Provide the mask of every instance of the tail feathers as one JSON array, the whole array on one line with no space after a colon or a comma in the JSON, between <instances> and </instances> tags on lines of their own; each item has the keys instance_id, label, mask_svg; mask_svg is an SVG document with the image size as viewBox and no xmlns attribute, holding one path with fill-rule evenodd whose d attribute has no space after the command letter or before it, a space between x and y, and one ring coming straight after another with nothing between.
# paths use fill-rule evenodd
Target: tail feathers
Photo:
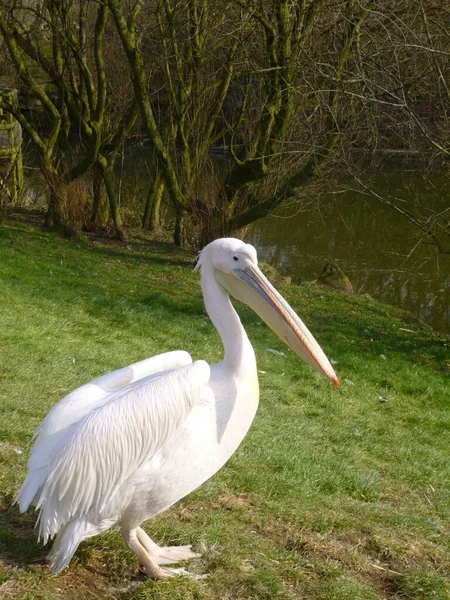
<instances>
[{"instance_id":1,"label":"tail feathers","mask_svg":"<svg viewBox=\"0 0 450 600\"><path fill-rule=\"evenodd\" d=\"M19 503L19 508L21 513L26 511L31 503L37 499L47 476L47 469L43 467L30 472L29 472L16 496L14 503L15 504Z\"/></svg>"},{"instance_id":2,"label":"tail feathers","mask_svg":"<svg viewBox=\"0 0 450 600\"><path fill-rule=\"evenodd\" d=\"M56 537L51 550L47 557L50 563L50 566L53 572L58 573L68 565L79 545L85 538L90 536L86 535L89 525L83 520L76 519L70 522L59 531Z\"/></svg>"}]
</instances>

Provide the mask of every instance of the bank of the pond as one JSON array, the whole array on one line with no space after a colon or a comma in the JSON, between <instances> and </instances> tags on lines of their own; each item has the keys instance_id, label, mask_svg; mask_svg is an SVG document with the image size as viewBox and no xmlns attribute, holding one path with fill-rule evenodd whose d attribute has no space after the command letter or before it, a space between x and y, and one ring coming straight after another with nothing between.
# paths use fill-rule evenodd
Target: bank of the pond
<instances>
[{"instance_id":1,"label":"bank of the pond","mask_svg":"<svg viewBox=\"0 0 450 600\"><path fill-rule=\"evenodd\" d=\"M305 192L299 202L284 209L277 215L272 215L253 224L249 236L250 241L257 247L262 258L296 280L309 280L317 278L326 263L331 262L338 265L348 276L357 292L369 294L380 300L409 310L424 322L445 333L450 333L450 255L439 252L437 247L401 213L373 197L368 197L355 187L354 182L343 179L331 189L326 188L319 193ZM444 215L450 205L448 179L445 175L429 174L425 177L418 172L402 170L397 172L366 174L374 193L387 200L392 199L400 206L419 216L431 210ZM447 248L446 236L442 235L443 248Z\"/></svg>"},{"instance_id":2,"label":"bank of the pond","mask_svg":"<svg viewBox=\"0 0 450 600\"><path fill-rule=\"evenodd\" d=\"M261 387L261 405L249 435L226 467L205 485L144 528L163 544L192 544L205 555L188 567L210 577L199 581L179 577L167 582L146 582L116 530L82 544L69 568L55 578L42 560L49 549L38 545L33 532L35 514L20 515L11 503L25 472L31 434L51 406L69 390L104 372L168 349L185 348L194 357L216 362L222 355L218 338L205 314L197 274L191 272L192 254L167 244L134 236L125 244L98 242L70 242L16 220L9 220L0 233L0 597L5 600L24 598L74 599L159 600L242 600L303 599L314 600L449 599L450 530L449 389L448 339L399 309L378 302L367 296L347 295L312 286L278 286L334 362L342 385L336 391L285 347L251 311L238 307L257 356Z\"/></svg>"}]
</instances>

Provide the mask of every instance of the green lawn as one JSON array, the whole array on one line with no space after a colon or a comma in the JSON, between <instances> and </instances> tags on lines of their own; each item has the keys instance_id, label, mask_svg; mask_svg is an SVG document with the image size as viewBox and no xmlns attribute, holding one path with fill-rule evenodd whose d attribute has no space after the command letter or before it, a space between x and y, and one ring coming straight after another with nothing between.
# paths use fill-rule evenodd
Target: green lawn
<instances>
[{"instance_id":1,"label":"green lawn","mask_svg":"<svg viewBox=\"0 0 450 600\"><path fill-rule=\"evenodd\" d=\"M215 362L222 356L219 340L204 311L197 274L191 272L192 255L168 245L134 237L126 244L70 242L13 218L0 231L0 599L233 600L378 600L387 599L442 600L450 598L450 532L449 453L450 427L449 341L404 312L367 298L334 293L312 286L278 286L315 335L332 360L342 384L337 391L290 352L250 310L238 308L256 350L261 386L261 406L248 437L226 467L209 482L161 516L144 525L154 539L167 545L191 543L205 554L188 565L191 571L210 575L199 581L183 578L160 582L147 581L116 530L82 544L68 569L55 577L43 561L48 549L38 545L33 530L35 514L20 515L11 503L24 475L32 433L51 406L73 388L102 373L169 349L184 348L195 357ZM285 354L269 353L269 347Z\"/></svg>"}]
</instances>

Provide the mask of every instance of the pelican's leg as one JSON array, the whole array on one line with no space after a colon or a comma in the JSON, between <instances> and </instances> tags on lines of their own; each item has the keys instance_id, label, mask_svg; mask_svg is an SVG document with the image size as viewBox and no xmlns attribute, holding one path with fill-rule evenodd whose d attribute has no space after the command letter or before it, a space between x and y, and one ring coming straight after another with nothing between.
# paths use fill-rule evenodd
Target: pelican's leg
<instances>
[{"instance_id":1,"label":"pelican's leg","mask_svg":"<svg viewBox=\"0 0 450 600\"><path fill-rule=\"evenodd\" d=\"M141 527L137 527L136 530L137 536L139 541L150 554L155 555L157 554L160 548L148 535Z\"/></svg>"},{"instance_id":2,"label":"pelican's leg","mask_svg":"<svg viewBox=\"0 0 450 600\"><path fill-rule=\"evenodd\" d=\"M136 530L137 536L139 541L155 562L159 565L168 564L172 564L199 557L201 556L201 554L192 552L190 545L184 546L175 546L161 547L156 544L140 526Z\"/></svg>"},{"instance_id":3,"label":"pelican's leg","mask_svg":"<svg viewBox=\"0 0 450 600\"><path fill-rule=\"evenodd\" d=\"M155 579L161 579L174 576L174 573L160 567L156 561L154 556L151 556L145 547L139 541L137 533L138 528L132 529L126 528L122 528L122 534L125 542L129 549L137 556L143 567L148 577Z\"/></svg>"}]
</instances>

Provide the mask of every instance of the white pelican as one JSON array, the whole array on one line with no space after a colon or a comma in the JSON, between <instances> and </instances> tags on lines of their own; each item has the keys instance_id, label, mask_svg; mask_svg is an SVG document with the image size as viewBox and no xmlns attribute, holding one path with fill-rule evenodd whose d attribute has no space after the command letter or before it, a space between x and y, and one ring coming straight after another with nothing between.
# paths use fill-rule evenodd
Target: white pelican
<instances>
[{"instance_id":1,"label":"white pelican","mask_svg":"<svg viewBox=\"0 0 450 600\"><path fill-rule=\"evenodd\" d=\"M188 546L161 547L154 543L140 526L142 522L160 513L201 485L222 467L235 451L248 431L257 410L259 391L255 354L241 322L229 299L229 294L249 305L293 351L338 386L338 380L327 358L305 325L259 270L255 248L236 239L217 239L205 247L199 256L197 267L201 269L201 283L206 310L221 337L224 349L223 361L210 367L203 359L192 363L191 355L181 350L158 355L97 378L70 393L52 408L36 432L36 439L28 464L28 473L17 496L22 513L33 502L39 512L39 535L44 542L56 536L49 558L53 571L58 572L69 563L80 542L120 524L127 547L135 553L149 577L158 579L173 575L176 571L161 566L197 556Z\"/></svg>"}]
</instances>

